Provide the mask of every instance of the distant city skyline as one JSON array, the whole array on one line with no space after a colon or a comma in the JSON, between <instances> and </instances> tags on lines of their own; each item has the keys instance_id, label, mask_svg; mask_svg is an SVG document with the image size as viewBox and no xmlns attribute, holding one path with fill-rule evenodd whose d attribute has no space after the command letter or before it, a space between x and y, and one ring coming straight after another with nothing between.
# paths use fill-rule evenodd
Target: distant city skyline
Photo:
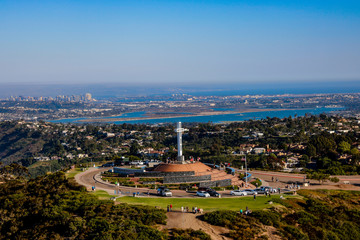
<instances>
[{"instance_id":1,"label":"distant city skyline","mask_svg":"<svg viewBox=\"0 0 360 240\"><path fill-rule=\"evenodd\" d=\"M278 83L319 82L360 82L360 2L335 0L321 1L282 1L278 0L268 1L189 1L111 1L41 1L23 0L17 1L5 0L0 2L0 83L79 84L110 83L153 84L210 84L269 83L273 81Z\"/></svg>"},{"instance_id":2,"label":"distant city skyline","mask_svg":"<svg viewBox=\"0 0 360 240\"><path fill-rule=\"evenodd\" d=\"M45 83L0 83L0 99L18 96L43 97L55 97L61 95L69 96L72 95L83 95L88 92L96 99L103 99L129 97L162 95L179 94L187 94L195 96L212 96L255 95L294 94L311 94L334 93L360 93L360 81L316 81L305 83L301 81L295 82L286 82L274 81L268 82L264 81L262 82L219 83L211 83L207 84L195 83L190 84L186 83L179 84L175 83L149 83L139 84L135 82L131 83L69 83L65 84Z\"/></svg>"}]
</instances>

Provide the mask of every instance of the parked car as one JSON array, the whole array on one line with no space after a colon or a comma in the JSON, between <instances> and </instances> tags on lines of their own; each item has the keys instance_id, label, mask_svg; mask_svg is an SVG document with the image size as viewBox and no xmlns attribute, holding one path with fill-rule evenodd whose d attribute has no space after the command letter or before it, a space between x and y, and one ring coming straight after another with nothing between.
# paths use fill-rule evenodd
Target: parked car
<instances>
[{"instance_id":1,"label":"parked car","mask_svg":"<svg viewBox=\"0 0 360 240\"><path fill-rule=\"evenodd\" d=\"M247 192L246 192L242 190L234 190L230 192L231 195L236 196L244 196L248 195Z\"/></svg>"},{"instance_id":2,"label":"parked car","mask_svg":"<svg viewBox=\"0 0 360 240\"><path fill-rule=\"evenodd\" d=\"M157 190L157 194L161 196L170 197L172 197L172 192L167 188L163 187L159 187Z\"/></svg>"},{"instance_id":3,"label":"parked car","mask_svg":"<svg viewBox=\"0 0 360 240\"><path fill-rule=\"evenodd\" d=\"M257 188L253 191L255 191L259 194L265 194L265 189L259 188Z\"/></svg>"},{"instance_id":4,"label":"parked car","mask_svg":"<svg viewBox=\"0 0 360 240\"><path fill-rule=\"evenodd\" d=\"M142 161L133 161L129 163L131 164L129 165L144 165L144 162Z\"/></svg>"},{"instance_id":5,"label":"parked car","mask_svg":"<svg viewBox=\"0 0 360 240\"><path fill-rule=\"evenodd\" d=\"M212 189L209 189L205 192L209 193L210 196L218 197L221 195L219 193Z\"/></svg>"},{"instance_id":6,"label":"parked car","mask_svg":"<svg viewBox=\"0 0 360 240\"><path fill-rule=\"evenodd\" d=\"M204 191L197 191L196 195L200 197L210 197L210 194L208 192Z\"/></svg>"},{"instance_id":7,"label":"parked car","mask_svg":"<svg viewBox=\"0 0 360 240\"><path fill-rule=\"evenodd\" d=\"M246 189L244 190L247 194L248 195L257 195L258 193L258 192L252 189Z\"/></svg>"},{"instance_id":8,"label":"parked car","mask_svg":"<svg viewBox=\"0 0 360 240\"><path fill-rule=\"evenodd\" d=\"M277 191L277 189L267 186L265 187L263 186L254 190L259 194L265 194L266 192L271 193L276 193Z\"/></svg>"},{"instance_id":9,"label":"parked car","mask_svg":"<svg viewBox=\"0 0 360 240\"><path fill-rule=\"evenodd\" d=\"M100 166L103 167L114 167L114 163L113 162L110 162L106 163Z\"/></svg>"}]
</instances>

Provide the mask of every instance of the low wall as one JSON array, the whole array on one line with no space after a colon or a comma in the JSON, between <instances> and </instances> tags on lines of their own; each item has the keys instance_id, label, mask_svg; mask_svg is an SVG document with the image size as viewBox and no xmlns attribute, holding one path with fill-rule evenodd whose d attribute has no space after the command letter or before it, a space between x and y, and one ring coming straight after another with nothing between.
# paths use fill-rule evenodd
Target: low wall
<instances>
[{"instance_id":1,"label":"low wall","mask_svg":"<svg viewBox=\"0 0 360 240\"><path fill-rule=\"evenodd\" d=\"M223 187L232 185L231 183L231 179L226 179L224 180L212 181L204 182L200 182L199 187Z\"/></svg>"},{"instance_id":2,"label":"low wall","mask_svg":"<svg viewBox=\"0 0 360 240\"><path fill-rule=\"evenodd\" d=\"M195 175L195 173L194 171L180 172L158 172L153 171L149 172L136 172L134 176L137 177L176 177L187 176L191 176Z\"/></svg>"},{"instance_id":3,"label":"low wall","mask_svg":"<svg viewBox=\"0 0 360 240\"><path fill-rule=\"evenodd\" d=\"M170 177L168 176L164 177L163 183L165 184L176 183L188 183L195 182L210 181L211 179L211 175L204 175L202 176L188 176Z\"/></svg>"},{"instance_id":4,"label":"low wall","mask_svg":"<svg viewBox=\"0 0 360 240\"><path fill-rule=\"evenodd\" d=\"M138 173L141 173L145 171L144 169L136 169L126 168L122 168L114 167L113 170L114 173L122 174L126 175Z\"/></svg>"}]
</instances>

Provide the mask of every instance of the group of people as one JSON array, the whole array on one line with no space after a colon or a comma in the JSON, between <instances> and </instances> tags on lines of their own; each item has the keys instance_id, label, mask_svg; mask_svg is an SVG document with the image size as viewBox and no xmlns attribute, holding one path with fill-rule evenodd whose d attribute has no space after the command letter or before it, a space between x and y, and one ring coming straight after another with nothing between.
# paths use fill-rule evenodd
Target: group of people
<instances>
[{"instance_id":1,"label":"group of people","mask_svg":"<svg viewBox=\"0 0 360 240\"><path fill-rule=\"evenodd\" d=\"M292 183L293 184L286 185L285 188L292 189L300 189L300 185L296 185Z\"/></svg>"},{"instance_id":2,"label":"group of people","mask_svg":"<svg viewBox=\"0 0 360 240\"><path fill-rule=\"evenodd\" d=\"M133 197L139 196L140 194L140 192L133 192Z\"/></svg>"},{"instance_id":3,"label":"group of people","mask_svg":"<svg viewBox=\"0 0 360 240\"><path fill-rule=\"evenodd\" d=\"M192 208L192 212L195 214L198 213L202 214L203 213L203 209L199 208L195 206L195 207Z\"/></svg>"},{"instance_id":4,"label":"group of people","mask_svg":"<svg viewBox=\"0 0 360 240\"><path fill-rule=\"evenodd\" d=\"M253 211L249 210L248 206L246 206L246 210L244 212L243 209L240 209L240 214L244 215L248 215Z\"/></svg>"},{"instance_id":5,"label":"group of people","mask_svg":"<svg viewBox=\"0 0 360 240\"><path fill-rule=\"evenodd\" d=\"M170 205L167 205L167 212L171 212L173 207L171 203Z\"/></svg>"},{"instance_id":6,"label":"group of people","mask_svg":"<svg viewBox=\"0 0 360 240\"><path fill-rule=\"evenodd\" d=\"M198 213L202 214L203 213L203 209L199 208L195 206L194 208L193 206L190 212L189 208L190 207L184 206L186 207L182 206L181 207L181 212L185 213L189 212L194 213L194 214ZM167 205L167 212L171 212L173 211L173 207L171 203L170 205Z\"/></svg>"},{"instance_id":7,"label":"group of people","mask_svg":"<svg viewBox=\"0 0 360 240\"><path fill-rule=\"evenodd\" d=\"M272 181L273 183L275 179L275 182L278 182L280 180L277 178L272 177Z\"/></svg>"}]
</instances>

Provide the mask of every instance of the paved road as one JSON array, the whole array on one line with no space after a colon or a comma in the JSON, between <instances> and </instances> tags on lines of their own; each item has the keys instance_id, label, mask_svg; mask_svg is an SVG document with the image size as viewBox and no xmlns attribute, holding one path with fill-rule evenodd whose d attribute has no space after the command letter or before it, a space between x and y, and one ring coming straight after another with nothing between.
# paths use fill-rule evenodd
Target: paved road
<instances>
[{"instance_id":1,"label":"paved road","mask_svg":"<svg viewBox=\"0 0 360 240\"><path fill-rule=\"evenodd\" d=\"M91 168L84 172L80 173L75 176L75 180L80 184L86 187L90 192L92 186L95 186L97 190L106 190L109 194L114 195L115 191L121 191L122 195L127 195L132 196L133 192L137 193L139 192L141 196L158 197L155 189L138 188L126 187L122 186L118 187L113 184L108 183L103 181L100 177L100 173L108 170L112 168ZM265 186L269 185L273 187L277 187L284 188L290 182L297 182L295 181L303 182L305 174L297 174L276 172L262 171L251 171L252 176L262 179ZM342 181L336 184L332 183L328 183L319 186L317 181L311 180L310 182L315 185L305 188L310 189L315 189L319 188L328 189L339 189L339 184L343 183L344 181L348 181L352 184L358 185L357 186L349 185L348 189L355 190L360 190L360 175L354 176L336 176ZM180 190L172 190L173 197L196 197L195 194L197 192L187 192ZM232 197L229 190L224 191L218 191L223 197ZM279 182L273 182L272 178L276 179L277 178Z\"/></svg>"},{"instance_id":2,"label":"paved road","mask_svg":"<svg viewBox=\"0 0 360 240\"><path fill-rule=\"evenodd\" d=\"M75 175L75 180L80 184L86 187L90 192L92 187L92 186L96 186L96 190L106 190L109 194L114 195L115 191L121 191L123 195L127 195L131 196L135 191L135 193L139 192L141 196L158 197L156 193L156 189L139 188L127 187L122 186L118 187L113 184L108 183L103 181L100 177L100 173L111 169L110 167L108 168L92 168L79 174ZM172 190L173 197L184 197L188 198L195 197L196 192L188 192L181 190ZM230 195L230 189L225 191L218 191L223 197L234 197ZM149 191L149 196L148 194Z\"/></svg>"}]
</instances>

